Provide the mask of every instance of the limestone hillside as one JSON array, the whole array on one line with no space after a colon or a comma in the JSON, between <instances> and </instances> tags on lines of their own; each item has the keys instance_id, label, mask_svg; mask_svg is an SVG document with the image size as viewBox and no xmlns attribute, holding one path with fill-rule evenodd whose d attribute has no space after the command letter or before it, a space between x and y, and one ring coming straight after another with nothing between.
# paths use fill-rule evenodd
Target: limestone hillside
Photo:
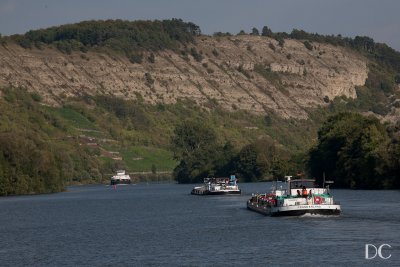
<instances>
[{"instance_id":1,"label":"limestone hillside","mask_svg":"<svg viewBox=\"0 0 400 267\"><path fill-rule=\"evenodd\" d=\"M367 59L347 48L314 42L312 50L306 48L302 41L286 39L283 47L279 46L276 40L266 37L245 35L226 37L196 37L195 43L176 51L167 50L154 52L155 58L154 63L148 60L149 54L145 52L142 63L131 63L126 56L114 53L98 52L73 52L69 55L62 53L53 47L25 49L16 44L10 43L0 46L0 87L8 86L23 87L43 95L43 102L53 105L60 105L65 97L87 94L110 94L130 99L140 97L150 103L172 103L181 98L189 98L206 107L210 103L218 103L227 110L242 109L261 114L273 112L284 118L294 118L303 119L307 118L307 108L325 104L336 96L356 97L355 87L364 85L368 76Z\"/></svg>"}]
</instances>

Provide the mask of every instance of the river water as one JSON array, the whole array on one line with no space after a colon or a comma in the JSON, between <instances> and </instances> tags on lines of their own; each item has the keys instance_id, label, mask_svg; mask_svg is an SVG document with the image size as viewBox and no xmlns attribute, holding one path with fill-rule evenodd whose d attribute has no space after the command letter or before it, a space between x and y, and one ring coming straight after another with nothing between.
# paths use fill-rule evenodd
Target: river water
<instances>
[{"instance_id":1,"label":"river water","mask_svg":"<svg viewBox=\"0 0 400 267\"><path fill-rule=\"evenodd\" d=\"M102 185L69 187L67 192L45 195L10 197L0 198L0 266L335 266L400 266L400 191L331 190L335 197L342 204L343 214L338 217L269 217L247 210L245 204L252 192L263 192L271 187L270 183L240 184L243 192L242 196L193 196L189 194L193 185L161 184L142 184L118 187L115 191L112 187ZM391 245L382 247L381 253L383 257L392 256L385 260L377 256L373 259L365 259L365 244L374 244L378 249L381 244ZM371 245L369 251L370 258L376 253Z\"/></svg>"}]
</instances>

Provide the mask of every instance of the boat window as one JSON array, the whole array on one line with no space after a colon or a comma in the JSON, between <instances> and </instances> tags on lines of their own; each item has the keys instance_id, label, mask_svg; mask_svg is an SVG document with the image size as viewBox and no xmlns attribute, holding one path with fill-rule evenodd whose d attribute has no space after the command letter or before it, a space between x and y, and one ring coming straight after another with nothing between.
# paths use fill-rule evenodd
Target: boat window
<instances>
[{"instance_id":1,"label":"boat window","mask_svg":"<svg viewBox=\"0 0 400 267\"><path fill-rule=\"evenodd\" d=\"M307 188L313 188L314 186L314 181L300 180L298 181L291 181L291 188L294 189L299 189L303 188L304 185Z\"/></svg>"}]
</instances>

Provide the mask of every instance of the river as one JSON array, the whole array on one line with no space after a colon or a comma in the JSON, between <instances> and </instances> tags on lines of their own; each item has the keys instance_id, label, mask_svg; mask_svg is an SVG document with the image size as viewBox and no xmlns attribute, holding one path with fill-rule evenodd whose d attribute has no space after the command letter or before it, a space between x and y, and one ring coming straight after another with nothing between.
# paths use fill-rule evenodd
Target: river
<instances>
[{"instance_id":1,"label":"river","mask_svg":"<svg viewBox=\"0 0 400 267\"><path fill-rule=\"evenodd\" d=\"M269 217L247 210L245 204L252 192L263 192L271 187L270 183L239 184L243 192L242 196L193 196L189 194L193 185L161 184L144 184L120 186L115 190L111 186L99 185L69 187L66 192L45 195L6 197L0 198L0 266L370 266L400 266L400 191L332 190L333 195L342 205L343 214L338 217L307 216L303 217ZM371 244L381 249L382 258L392 256L386 260L377 256L373 259L365 259L365 244ZM369 257L374 256L375 250L369 245Z\"/></svg>"}]
</instances>

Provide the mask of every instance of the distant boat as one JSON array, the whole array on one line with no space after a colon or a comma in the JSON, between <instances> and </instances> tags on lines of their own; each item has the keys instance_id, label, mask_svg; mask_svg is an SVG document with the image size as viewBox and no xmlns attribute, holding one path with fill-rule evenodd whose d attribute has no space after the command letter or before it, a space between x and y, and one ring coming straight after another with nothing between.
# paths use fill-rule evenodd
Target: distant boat
<instances>
[{"instance_id":1,"label":"distant boat","mask_svg":"<svg viewBox=\"0 0 400 267\"><path fill-rule=\"evenodd\" d=\"M125 170L119 170L116 175L112 176L111 179L110 184L112 185L116 185L120 184L122 185L131 184L131 178L127 173L126 175Z\"/></svg>"},{"instance_id":2,"label":"distant boat","mask_svg":"<svg viewBox=\"0 0 400 267\"><path fill-rule=\"evenodd\" d=\"M306 214L327 215L340 215L341 211L341 207L339 203L335 202L329 190L329 186L325 188L315 186L315 181L310 179L291 179L291 176L287 176L287 187L283 189L279 189L275 188L271 193L259 194L254 194L247 202L247 208L251 210L265 215L276 216L297 216Z\"/></svg>"},{"instance_id":3,"label":"distant boat","mask_svg":"<svg viewBox=\"0 0 400 267\"><path fill-rule=\"evenodd\" d=\"M230 178L206 178L204 179L204 183L202 186L194 187L191 192L191 194L196 195L222 195L241 194L241 190L238 188L236 176L232 174Z\"/></svg>"}]
</instances>

